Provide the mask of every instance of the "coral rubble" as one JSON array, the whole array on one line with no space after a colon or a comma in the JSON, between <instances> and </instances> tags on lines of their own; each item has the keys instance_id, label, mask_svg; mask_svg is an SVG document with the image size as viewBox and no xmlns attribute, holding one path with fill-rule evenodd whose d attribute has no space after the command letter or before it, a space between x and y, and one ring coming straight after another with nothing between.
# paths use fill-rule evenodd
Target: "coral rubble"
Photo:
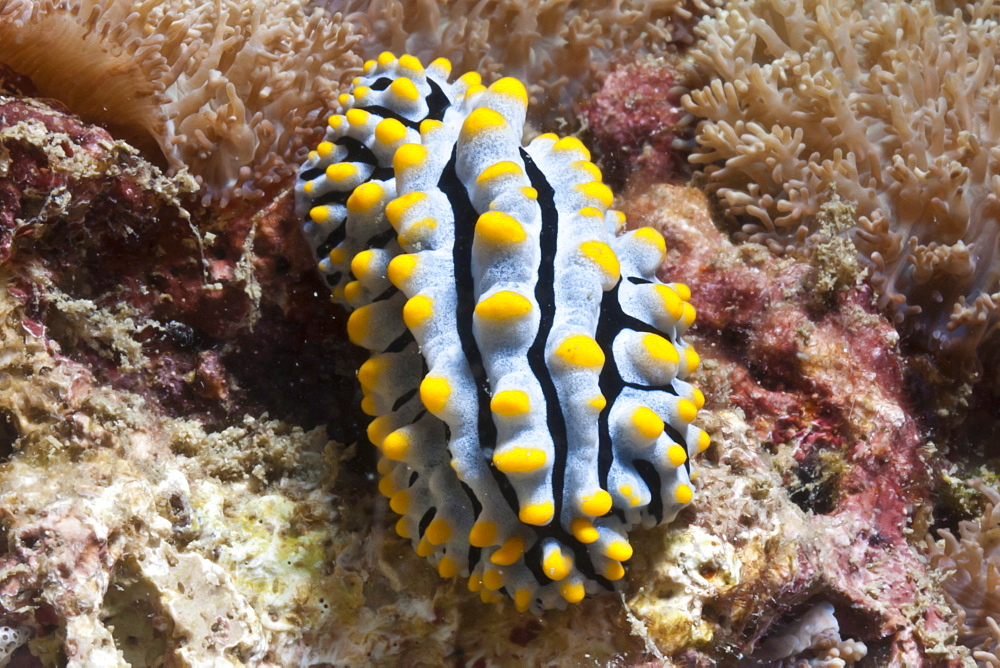
<instances>
[{"instance_id":1,"label":"coral rubble","mask_svg":"<svg viewBox=\"0 0 1000 668\"><path fill-rule=\"evenodd\" d=\"M811 252L809 237L818 231L818 216L831 187L857 209L850 235L863 265L871 271L881 307L889 309L926 348L967 362L982 344L995 345L1000 327L1000 152L1000 70L997 66L998 8L994 2L970 3L939 12L931 0L865 3L858 0L757 0L730 4L696 26L701 39L692 52L692 91L684 100L685 108L700 119L696 136L700 151L691 160L703 165L709 191L717 196L727 216L741 225L744 237L804 256ZM998 371L992 356L985 369L990 377Z\"/></svg>"}]
</instances>

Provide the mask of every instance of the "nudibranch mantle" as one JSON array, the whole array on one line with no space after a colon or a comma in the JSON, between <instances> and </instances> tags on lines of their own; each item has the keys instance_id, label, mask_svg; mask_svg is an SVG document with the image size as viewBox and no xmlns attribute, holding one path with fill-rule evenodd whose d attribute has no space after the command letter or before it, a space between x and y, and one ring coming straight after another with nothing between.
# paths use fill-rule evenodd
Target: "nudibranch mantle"
<instances>
[{"instance_id":1,"label":"nudibranch mantle","mask_svg":"<svg viewBox=\"0 0 1000 668\"><path fill-rule=\"evenodd\" d=\"M352 309L347 331L352 342L372 352L358 373L371 442L381 450L379 488L400 518L395 529L445 577L463 576L486 602L511 597L519 611L559 608L605 589L613 589L632 553L628 531L670 520L692 497L689 457L709 446L708 434L691 424L705 397L685 380L700 360L682 336L696 317L686 285L659 283L654 273L666 254L663 236L648 227L624 233L624 215L610 208L613 196L580 140L544 134L521 146L528 97L520 81L504 77L486 88L474 72L449 82L451 63L440 58L425 68L416 58L385 53L369 63L329 120L326 136L303 166L296 185L298 213L334 298Z\"/></svg>"}]
</instances>

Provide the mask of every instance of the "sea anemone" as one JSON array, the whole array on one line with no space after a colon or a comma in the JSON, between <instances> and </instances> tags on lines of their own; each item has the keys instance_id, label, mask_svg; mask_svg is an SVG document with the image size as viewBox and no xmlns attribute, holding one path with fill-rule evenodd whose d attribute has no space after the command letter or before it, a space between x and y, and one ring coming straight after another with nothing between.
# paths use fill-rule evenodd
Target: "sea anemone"
<instances>
[{"instance_id":1,"label":"sea anemone","mask_svg":"<svg viewBox=\"0 0 1000 668\"><path fill-rule=\"evenodd\" d=\"M661 53L674 43L692 40L688 29L694 18L722 4L722 0L623 0L611 3L596 0L546 2L459 0L431 2L425 0L328 0L325 5L332 11L340 12L365 35L361 48L364 53L377 53L383 49L412 54L426 62L442 56L452 61L457 70L476 70L489 80L501 73L525 81L531 96L530 112L535 121L556 116L568 117L574 103L596 88L598 74L605 72L615 56L624 53Z\"/></svg>"},{"instance_id":2,"label":"sea anemone","mask_svg":"<svg viewBox=\"0 0 1000 668\"><path fill-rule=\"evenodd\" d=\"M99 124L143 150L147 156L176 171L186 167L202 183L204 200L259 195L264 187L293 172L321 117L338 93L339 84L357 73L362 60L350 50L357 41L350 28L317 8L307 15L301 1L256 3L245 0L221 0L214 2L137 0L81 0L77 2L0 0L0 61L31 80L41 95L58 99L87 121Z\"/></svg>"},{"instance_id":3,"label":"sea anemone","mask_svg":"<svg viewBox=\"0 0 1000 668\"><path fill-rule=\"evenodd\" d=\"M958 538L949 530L940 530L941 541L928 540L929 557L933 566L948 573L943 583L944 595L959 613L959 640L970 648L994 652L1000 649L1000 630L995 622L1000 618L1000 491L977 482L974 486L986 497L987 502L981 518L960 522Z\"/></svg>"},{"instance_id":4,"label":"sea anemone","mask_svg":"<svg viewBox=\"0 0 1000 668\"><path fill-rule=\"evenodd\" d=\"M1000 70L996 63L999 7L995 2L971 3L942 16L931 1L791 0L753 0L731 4L700 23L694 31L703 38L692 52L694 90L683 100L687 111L701 119L696 134L699 151L690 160L703 166L707 184L729 218L742 225L742 236L780 250L809 255L809 237L819 228L817 215L833 187L843 199L856 203L856 223L850 234L862 262L880 291L880 302L931 351L968 357L1000 331Z\"/></svg>"}]
</instances>

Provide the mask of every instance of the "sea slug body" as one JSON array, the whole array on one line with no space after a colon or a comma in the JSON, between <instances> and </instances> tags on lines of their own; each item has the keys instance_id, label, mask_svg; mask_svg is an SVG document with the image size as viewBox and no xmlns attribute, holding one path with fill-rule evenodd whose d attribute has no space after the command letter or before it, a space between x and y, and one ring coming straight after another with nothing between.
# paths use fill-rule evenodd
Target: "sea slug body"
<instances>
[{"instance_id":1,"label":"sea slug body","mask_svg":"<svg viewBox=\"0 0 1000 668\"><path fill-rule=\"evenodd\" d=\"M296 186L298 211L333 296L353 310L347 325L351 341L372 352L357 374L364 393L362 409L372 417L367 436L381 451L379 488L400 518L395 529L445 577L463 576L485 602L511 597L519 611L558 608L615 585L633 551L626 536L633 527L669 521L692 499L690 457L709 446L708 434L691 424L705 399L686 379L700 360L682 336L696 317L686 285L660 283L654 275L666 252L662 236L650 228L624 233L624 215L610 208L613 196L580 141L546 134L520 145L528 98L521 82L506 77L485 88L474 72L449 83L451 64L442 58L425 67L415 58L384 53L369 63L329 120L328 133L303 166Z\"/></svg>"}]
</instances>

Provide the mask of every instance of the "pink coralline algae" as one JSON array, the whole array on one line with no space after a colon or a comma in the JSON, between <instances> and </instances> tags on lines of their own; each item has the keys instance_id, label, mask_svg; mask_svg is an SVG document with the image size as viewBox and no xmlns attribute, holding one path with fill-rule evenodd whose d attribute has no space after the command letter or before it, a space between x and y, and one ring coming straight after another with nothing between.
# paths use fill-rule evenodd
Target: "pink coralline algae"
<instances>
[{"instance_id":1,"label":"pink coralline algae","mask_svg":"<svg viewBox=\"0 0 1000 668\"><path fill-rule=\"evenodd\" d=\"M691 129L684 123L687 114L679 103L683 89L677 86L678 75L673 60L665 57L648 57L620 63L606 75L598 91L582 105L582 116L593 139L593 147L601 157L606 180L618 184L632 172L642 170L649 179L658 180L685 175L687 171L687 152L674 148L678 139Z\"/></svg>"}]
</instances>

